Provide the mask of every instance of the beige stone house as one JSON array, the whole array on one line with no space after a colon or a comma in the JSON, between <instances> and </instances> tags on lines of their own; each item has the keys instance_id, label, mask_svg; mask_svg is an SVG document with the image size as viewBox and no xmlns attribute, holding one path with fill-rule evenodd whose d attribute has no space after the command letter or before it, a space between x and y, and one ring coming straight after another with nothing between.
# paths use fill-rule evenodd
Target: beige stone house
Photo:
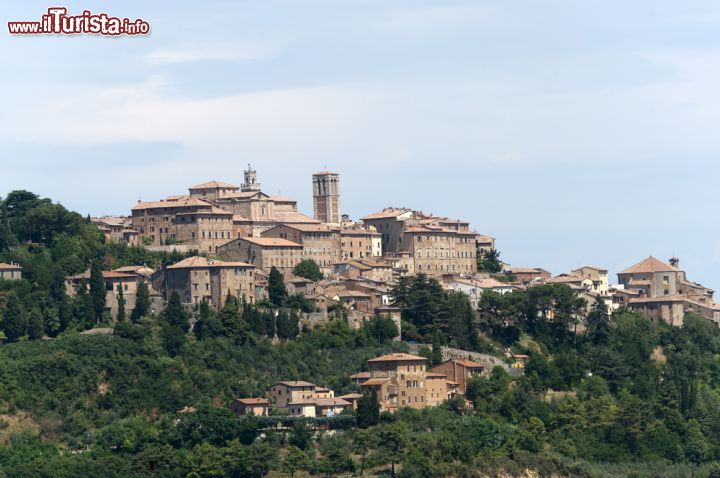
<instances>
[{"instance_id":1,"label":"beige stone house","mask_svg":"<svg viewBox=\"0 0 720 478\"><path fill-rule=\"evenodd\" d=\"M268 393L276 408L283 409L287 409L289 404L293 403L297 404L304 400L314 401L316 399L315 392L316 385L312 383L304 381L280 381L272 385L269 389Z\"/></svg>"},{"instance_id":2,"label":"beige stone house","mask_svg":"<svg viewBox=\"0 0 720 478\"><path fill-rule=\"evenodd\" d=\"M238 416L238 417L246 415L261 416L267 416L269 409L269 400L262 398L241 398L235 400L230 406L230 410Z\"/></svg>"},{"instance_id":3,"label":"beige stone house","mask_svg":"<svg viewBox=\"0 0 720 478\"><path fill-rule=\"evenodd\" d=\"M346 260L361 259L373 257L382 257L382 235L373 229L357 228L350 229L344 229L340 231L341 242L340 246L341 252L341 259Z\"/></svg>"},{"instance_id":4,"label":"beige stone house","mask_svg":"<svg viewBox=\"0 0 720 478\"><path fill-rule=\"evenodd\" d=\"M393 411L400 407L423 408L434 405L448 399L448 389L447 376L432 372L427 372L427 360L419 356L403 353L392 353L368 360L369 372L354 375L350 378L358 382L365 391L376 390L383 410Z\"/></svg>"},{"instance_id":5,"label":"beige stone house","mask_svg":"<svg viewBox=\"0 0 720 478\"><path fill-rule=\"evenodd\" d=\"M649 319L655 321L663 321L676 326L682 325L685 313L693 313L701 316L717 325L720 324L720 305L715 304L713 297L714 291L699 284L688 280L684 271L679 268L679 262L678 258L672 258L669 264L650 256L642 261L618 273L618 281L627 292L633 291L633 295L622 293L625 306L640 313Z\"/></svg>"},{"instance_id":6,"label":"beige stone house","mask_svg":"<svg viewBox=\"0 0 720 478\"><path fill-rule=\"evenodd\" d=\"M303 260L303 245L286 239L266 237L245 237L232 240L218 248L218 255L227 260L245 262L250 264L268 273L274 266L282 272L292 272L296 265Z\"/></svg>"},{"instance_id":7,"label":"beige stone house","mask_svg":"<svg viewBox=\"0 0 720 478\"><path fill-rule=\"evenodd\" d=\"M120 294L119 290L122 290L126 316L129 316L132 311L135 307L138 283L147 281L146 279L134 273L128 272L104 271L102 272L106 293L106 302L105 311L111 315L111 317L116 318L119 310L119 303L118 299ZM78 289L84 285L89 291L90 270L73 276L66 277L65 282L66 292L68 296L73 297L77 294Z\"/></svg>"},{"instance_id":8,"label":"beige stone house","mask_svg":"<svg viewBox=\"0 0 720 478\"><path fill-rule=\"evenodd\" d=\"M199 304L206 299L212 307L218 310L224 306L228 294L251 303L259 299L255 279L255 266L244 262L228 262L199 256L195 256L183 260L164 269L156 286L162 290L167 299L174 292L178 292L183 303L195 305Z\"/></svg>"},{"instance_id":9,"label":"beige stone house","mask_svg":"<svg viewBox=\"0 0 720 478\"><path fill-rule=\"evenodd\" d=\"M303 260L309 259L317 263L323 273L328 274L332 272L333 264L340 259L340 232L338 228L332 227L325 224L281 224L263 232L262 237L286 239L303 246L302 254Z\"/></svg>"},{"instance_id":10,"label":"beige stone house","mask_svg":"<svg viewBox=\"0 0 720 478\"><path fill-rule=\"evenodd\" d=\"M202 199L185 196L178 196L161 201L149 202L140 202L132 208L132 228L138 231L141 240L156 246L178 244L184 244L200 251L213 253L217 251L218 246L231 240L233 236L234 221L232 213L219 208Z\"/></svg>"},{"instance_id":11,"label":"beige stone house","mask_svg":"<svg viewBox=\"0 0 720 478\"><path fill-rule=\"evenodd\" d=\"M22 279L22 268L19 264L13 263L4 263L0 262L0 280L18 280Z\"/></svg>"},{"instance_id":12,"label":"beige stone house","mask_svg":"<svg viewBox=\"0 0 720 478\"><path fill-rule=\"evenodd\" d=\"M409 252L413 260L413 273L421 272L434 276L450 273L463 273L470 274L477 271L476 254L477 254L476 233L469 230L469 224L463 221L429 215L405 208L388 208L381 211L361 218L366 225L374 227L382 236L382 250L388 252Z\"/></svg>"},{"instance_id":13,"label":"beige stone house","mask_svg":"<svg viewBox=\"0 0 720 478\"><path fill-rule=\"evenodd\" d=\"M434 367L431 371L445 375L447 379L457 384L459 393L465 395L468 381L474 377L482 376L485 372L485 368L482 364L470 361L471 360L450 359Z\"/></svg>"}]
</instances>

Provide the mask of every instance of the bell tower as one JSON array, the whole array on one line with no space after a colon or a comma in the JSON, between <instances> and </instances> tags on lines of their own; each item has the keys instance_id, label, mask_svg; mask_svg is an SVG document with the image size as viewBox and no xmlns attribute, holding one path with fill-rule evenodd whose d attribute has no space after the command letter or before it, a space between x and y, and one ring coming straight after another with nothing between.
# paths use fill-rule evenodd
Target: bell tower
<instances>
[{"instance_id":1,"label":"bell tower","mask_svg":"<svg viewBox=\"0 0 720 478\"><path fill-rule=\"evenodd\" d=\"M256 181L256 170L252 169L250 164L248 164L248 169L244 171L244 182L241 186L241 192L251 192L260 191L261 187L260 183Z\"/></svg>"},{"instance_id":2,"label":"bell tower","mask_svg":"<svg viewBox=\"0 0 720 478\"><path fill-rule=\"evenodd\" d=\"M313 174L312 178L313 182L313 196L314 218L324 223L339 224L341 219L339 204L339 174L327 171Z\"/></svg>"}]
</instances>

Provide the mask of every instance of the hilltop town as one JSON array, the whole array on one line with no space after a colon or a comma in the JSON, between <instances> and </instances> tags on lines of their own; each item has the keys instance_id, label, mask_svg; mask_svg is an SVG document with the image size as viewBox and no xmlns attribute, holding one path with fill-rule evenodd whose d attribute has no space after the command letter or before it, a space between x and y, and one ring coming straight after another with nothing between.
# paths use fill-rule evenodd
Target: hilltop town
<instances>
[{"instance_id":1,"label":"hilltop town","mask_svg":"<svg viewBox=\"0 0 720 478\"><path fill-rule=\"evenodd\" d=\"M11 191L0 205L0 397L10 405L1 416L18 444L9 449L25 456L25 443L31 443L34 466L53 467L68 448L78 455L62 466L78 467L90 460L96 474L105 474L109 459L124 458L115 476L158 476L144 453L174 457L185 474L203 476L205 456L216 452L219 475L264 476L269 470L334 475L370 467L380 476L393 475L398 464L403 476L444 476L523 468L592 477L597 464L632 459L637 471L649 460L663 460L659 475L672 468L683 477L692 465L706 471L720 454L712 410L717 402L720 307L713 300L714 291L688 279L678 259L645 258L619 272L612 282L606 267L590 265L554 274L541 267L521 267L502 262L494 238L463 220L402 207L387 207L354 220L341 212L340 174L326 171L312 175L313 215L303 214L291 198L265 194L249 165L241 186L215 181L191 186L186 194L128 205L128 216L85 217L27 191ZM27 475L22 465L11 465L15 477ZM388 455L384 442L394 443L397 451ZM486 462L488 454L495 454L501 462ZM431 459L422 454L427 447L435 450Z\"/></svg>"},{"instance_id":2,"label":"hilltop town","mask_svg":"<svg viewBox=\"0 0 720 478\"><path fill-rule=\"evenodd\" d=\"M697 314L717 326L720 322L720 306L713 301L713 291L688 280L676 257L665 262L650 256L618 273L618 284L610 284L606 267L587 266L555 275L539 267L516 267L499 261L494 238L474 231L466 221L400 207L388 207L354 221L340 211L340 174L324 171L312 175L313 217L301 213L294 199L263 193L255 171L248 165L241 187L216 180L189 187L188 193L133 205L129 216L91 218L108 241L185 255L183 259L155 270L143 264L101 271L106 290L105 313L115 321L121 309L134 310L141 283L147 288L152 310L159 313L174 293L189 310L206 303L219 312L230 299L249 304L265 304L271 297L271 272L279 273L288 296L301 296L304 306L299 321L309 328L340 316L355 331L376 317L391 318L397 330L396 341L402 336L403 305L392 294L398 283L420 273L434 279L446 290L467 295L474 315L480 312L483 294L505 294L545 285L564 285L579 299L582 310L576 316L585 317L599 301L609 311L627 308L650 320L680 326L687 313ZM402 406L424 408L464 394L468 378L489 374L495 364L491 356L461 350L447 355L446 360L432 368L425 357L402 353L374 358L368 362L369 370L352 375L352 380L364 390L376 392L382 410L393 411ZM333 391L304 381L283 381L270 387L267 398L241 398L234 406L236 411L267 414L271 405L302 416L326 416L357 408L358 393L335 396ZM92 271L66 277L66 292L71 298L87 287ZM0 279L21 279L23 269L17 264L0 264ZM518 369L522 369L527 355L507 353ZM581 320L573 326L583 331L587 325ZM303 273L309 265L316 275ZM547 319L552 320L554 311L549 310Z\"/></svg>"}]
</instances>

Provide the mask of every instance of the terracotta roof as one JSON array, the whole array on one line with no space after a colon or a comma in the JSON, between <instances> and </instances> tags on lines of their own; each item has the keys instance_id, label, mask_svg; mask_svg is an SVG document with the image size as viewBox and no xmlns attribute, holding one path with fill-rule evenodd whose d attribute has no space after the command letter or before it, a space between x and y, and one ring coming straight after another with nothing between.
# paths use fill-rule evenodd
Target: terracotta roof
<instances>
[{"instance_id":1,"label":"terracotta roof","mask_svg":"<svg viewBox=\"0 0 720 478\"><path fill-rule=\"evenodd\" d=\"M315 406L316 404L316 399L299 399L291 401L287 404L290 405L296 405L311 406Z\"/></svg>"},{"instance_id":2,"label":"terracotta roof","mask_svg":"<svg viewBox=\"0 0 720 478\"><path fill-rule=\"evenodd\" d=\"M606 268L589 265L585 265L587 266L582 266L574 270L577 271L578 271L582 269L592 269L601 272L606 272L609 270Z\"/></svg>"},{"instance_id":3,"label":"terracotta roof","mask_svg":"<svg viewBox=\"0 0 720 478\"><path fill-rule=\"evenodd\" d=\"M260 191L237 191L235 192L227 193L220 195L218 199L246 199L251 198L257 195L262 195L268 197L268 195Z\"/></svg>"},{"instance_id":4,"label":"terracotta roof","mask_svg":"<svg viewBox=\"0 0 720 478\"><path fill-rule=\"evenodd\" d=\"M339 397L333 398L323 398L315 399L316 406L322 407L331 406L350 406L351 403Z\"/></svg>"},{"instance_id":5,"label":"terracotta roof","mask_svg":"<svg viewBox=\"0 0 720 478\"><path fill-rule=\"evenodd\" d=\"M205 268L234 268L255 267L250 264L242 262L230 262L208 259L207 257L199 256L193 256L167 267L169 269Z\"/></svg>"},{"instance_id":6,"label":"terracotta roof","mask_svg":"<svg viewBox=\"0 0 720 478\"><path fill-rule=\"evenodd\" d=\"M513 267L508 267L510 268L506 268L506 271L512 274L513 273L527 273L525 274L532 273L539 273L548 272L544 270L539 268L535 268Z\"/></svg>"},{"instance_id":7,"label":"terracotta roof","mask_svg":"<svg viewBox=\"0 0 720 478\"><path fill-rule=\"evenodd\" d=\"M590 280L585 277L578 275L560 275L555 277L547 279L545 282L550 284L555 283L561 284L566 283L570 283L581 282L585 280Z\"/></svg>"},{"instance_id":8,"label":"terracotta roof","mask_svg":"<svg viewBox=\"0 0 720 478\"><path fill-rule=\"evenodd\" d=\"M370 378L371 376L370 372L359 372L350 376L351 379L362 378Z\"/></svg>"},{"instance_id":9,"label":"terracotta roof","mask_svg":"<svg viewBox=\"0 0 720 478\"><path fill-rule=\"evenodd\" d=\"M274 220L281 223L299 223L318 224L321 222L316 219L296 211L276 211L274 214Z\"/></svg>"},{"instance_id":10,"label":"terracotta roof","mask_svg":"<svg viewBox=\"0 0 720 478\"><path fill-rule=\"evenodd\" d=\"M383 219L390 218L395 218L399 216L413 211L407 208L386 208L381 211L362 217L361 220Z\"/></svg>"},{"instance_id":11,"label":"terracotta roof","mask_svg":"<svg viewBox=\"0 0 720 478\"><path fill-rule=\"evenodd\" d=\"M363 397L363 394L357 393L347 393L349 394L345 394L338 397L336 398L340 398L345 400L349 400L358 399Z\"/></svg>"},{"instance_id":12,"label":"terracotta roof","mask_svg":"<svg viewBox=\"0 0 720 478\"><path fill-rule=\"evenodd\" d=\"M16 264L9 264L0 262L0 270L21 270L22 268L20 265Z\"/></svg>"},{"instance_id":13,"label":"terracotta roof","mask_svg":"<svg viewBox=\"0 0 720 478\"><path fill-rule=\"evenodd\" d=\"M248 242L265 247L295 247L302 248L302 245L288 240L280 238L254 237L244 237L235 240L238 241L244 241Z\"/></svg>"},{"instance_id":14,"label":"terracotta roof","mask_svg":"<svg viewBox=\"0 0 720 478\"><path fill-rule=\"evenodd\" d=\"M385 362L402 361L427 361L426 358L415 355L404 353L392 353L384 355L368 360L369 363Z\"/></svg>"},{"instance_id":15,"label":"terracotta roof","mask_svg":"<svg viewBox=\"0 0 720 478\"><path fill-rule=\"evenodd\" d=\"M276 202L290 202L295 203L296 201L291 198L287 196L281 195L272 195L271 194L270 199Z\"/></svg>"},{"instance_id":16,"label":"terracotta roof","mask_svg":"<svg viewBox=\"0 0 720 478\"><path fill-rule=\"evenodd\" d=\"M680 270L649 255L649 257L638 263L626 269L618 274L644 273L665 272L675 272Z\"/></svg>"},{"instance_id":17,"label":"terracotta roof","mask_svg":"<svg viewBox=\"0 0 720 478\"><path fill-rule=\"evenodd\" d=\"M212 208L211 204L199 198L193 198L185 197L178 200L169 200L149 202L138 202L132 209L133 211L140 210L162 208L200 207Z\"/></svg>"},{"instance_id":18,"label":"terracotta roof","mask_svg":"<svg viewBox=\"0 0 720 478\"><path fill-rule=\"evenodd\" d=\"M213 180L213 181L208 182L193 186L189 188L190 190L205 189L223 188L228 189L228 188L239 189L239 187L228 183Z\"/></svg>"},{"instance_id":19,"label":"terracotta roof","mask_svg":"<svg viewBox=\"0 0 720 478\"><path fill-rule=\"evenodd\" d=\"M360 384L362 387L369 386L381 385L390 381L390 378L386 377L381 377L379 378L371 378Z\"/></svg>"},{"instance_id":20,"label":"terracotta roof","mask_svg":"<svg viewBox=\"0 0 720 478\"><path fill-rule=\"evenodd\" d=\"M112 279L133 278L137 278L137 275L133 273L124 273L112 271L102 271L103 279ZM90 279L90 271L86 271L83 273L71 276L66 279L73 280Z\"/></svg>"},{"instance_id":21,"label":"terracotta roof","mask_svg":"<svg viewBox=\"0 0 720 478\"><path fill-rule=\"evenodd\" d=\"M133 273L148 276L154 274L155 270L146 266L140 265L141 266L135 265L127 266L118 268L113 271L123 273Z\"/></svg>"},{"instance_id":22,"label":"terracotta roof","mask_svg":"<svg viewBox=\"0 0 720 478\"><path fill-rule=\"evenodd\" d=\"M271 386L278 385L284 385L290 387L315 387L315 384L305 381L280 381L275 383Z\"/></svg>"},{"instance_id":23,"label":"terracotta roof","mask_svg":"<svg viewBox=\"0 0 720 478\"><path fill-rule=\"evenodd\" d=\"M269 401L267 399L261 398L238 398L240 399L236 399L236 401L245 405L269 405Z\"/></svg>"},{"instance_id":24,"label":"terracotta roof","mask_svg":"<svg viewBox=\"0 0 720 478\"><path fill-rule=\"evenodd\" d=\"M495 238L494 238L491 236L489 236L481 234L476 234L477 241L480 242L493 242Z\"/></svg>"},{"instance_id":25,"label":"terracotta roof","mask_svg":"<svg viewBox=\"0 0 720 478\"><path fill-rule=\"evenodd\" d=\"M123 226L127 224L131 221L131 218L123 216L105 216L101 217L92 217L91 220L94 223L102 223L107 225L118 226Z\"/></svg>"}]
</instances>

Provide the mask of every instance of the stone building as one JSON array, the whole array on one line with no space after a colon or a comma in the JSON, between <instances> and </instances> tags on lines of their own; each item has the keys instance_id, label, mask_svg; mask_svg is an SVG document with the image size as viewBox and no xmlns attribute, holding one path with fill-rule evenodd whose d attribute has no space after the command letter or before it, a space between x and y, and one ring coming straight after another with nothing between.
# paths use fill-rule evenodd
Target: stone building
<instances>
[{"instance_id":1,"label":"stone building","mask_svg":"<svg viewBox=\"0 0 720 478\"><path fill-rule=\"evenodd\" d=\"M341 219L339 197L339 174L327 171L316 173L312 177L313 187L313 195L314 217L321 222L340 225Z\"/></svg>"},{"instance_id":2,"label":"stone building","mask_svg":"<svg viewBox=\"0 0 720 478\"><path fill-rule=\"evenodd\" d=\"M340 233L341 242L340 246L341 258L343 260L362 259L372 257L382 257L382 234L373 230L361 228L354 228L352 229L343 229Z\"/></svg>"},{"instance_id":3,"label":"stone building","mask_svg":"<svg viewBox=\"0 0 720 478\"><path fill-rule=\"evenodd\" d=\"M572 274L581 276L591 280L592 282L591 291L604 296L608 294L609 289L608 270L605 268L594 266L584 266L571 271Z\"/></svg>"},{"instance_id":4,"label":"stone building","mask_svg":"<svg viewBox=\"0 0 720 478\"><path fill-rule=\"evenodd\" d=\"M138 286L140 282L148 282L145 278L131 272L104 271L102 272L106 293L106 297L105 312L109 314L112 318L116 318L119 310L119 297L121 288L123 297L126 316L129 317L135 306ZM80 287L85 287L89 291L90 270L83 273L67 277L66 276L65 283L66 294L71 297L76 296Z\"/></svg>"},{"instance_id":5,"label":"stone building","mask_svg":"<svg viewBox=\"0 0 720 478\"><path fill-rule=\"evenodd\" d=\"M340 259L340 232L339 228L332 227L325 224L281 224L270 229L262 233L262 237L286 239L295 243L302 244L303 248L302 255L303 260L310 259L317 263L321 270L325 274L330 274L333 269L333 264Z\"/></svg>"},{"instance_id":6,"label":"stone building","mask_svg":"<svg viewBox=\"0 0 720 478\"><path fill-rule=\"evenodd\" d=\"M19 264L13 263L4 263L0 262L0 280L18 280L22 279L22 268Z\"/></svg>"},{"instance_id":7,"label":"stone building","mask_svg":"<svg viewBox=\"0 0 720 478\"><path fill-rule=\"evenodd\" d=\"M104 216L102 217L93 217L91 220L103 234L107 242L124 242L130 245L137 245L139 236L137 231L132 228L132 218L125 216Z\"/></svg>"},{"instance_id":8,"label":"stone building","mask_svg":"<svg viewBox=\"0 0 720 478\"><path fill-rule=\"evenodd\" d=\"M538 280L550 279L552 275L549 271L538 267L513 267L509 266L504 269L504 273L515 276L517 282L525 284Z\"/></svg>"},{"instance_id":9,"label":"stone building","mask_svg":"<svg viewBox=\"0 0 720 478\"><path fill-rule=\"evenodd\" d=\"M273 266L284 272L291 272L297 264L303 260L303 245L283 238L257 237L245 237L236 239L223 245L218 248L218 255L227 260L245 262L251 264L259 269L269 272Z\"/></svg>"},{"instance_id":10,"label":"stone building","mask_svg":"<svg viewBox=\"0 0 720 478\"><path fill-rule=\"evenodd\" d=\"M184 244L203 252L216 252L218 246L231 240L233 236L233 214L217 207L202 199L185 196L180 196L154 202L140 202L132 208L132 227L139 232L141 240L149 245L161 245Z\"/></svg>"},{"instance_id":11,"label":"stone building","mask_svg":"<svg viewBox=\"0 0 720 478\"><path fill-rule=\"evenodd\" d=\"M400 407L409 407L418 409L435 405L450 398L451 392L457 387L453 384L448 382L446 375L426 371L427 359L419 356L403 353L392 353L368 360L369 372L357 374L350 377L366 391L375 390L380 401L382 410L393 411Z\"/></svg>"},{"instance_id":12,"label":"stone building","mask_svg":"<svg viewBox=\"0 0 720 478\"><path fill-rule=\"evenodd\" d=\"M267 416L269 409L269 400L262 398L238 398L230 406L230 410L239 417L247 415L260 416Z\"/></svg>"},{"instance_id":13,"label":"stone building","mask_svg":"<svg viewBox=\"0 0 720 478\"><path fill-rule=\"evenodd\" d=\"M482 364L462 359L450 359L434 367L431 371L445 375L448 379L458 384L458 393L465 395L467 384L472 378L481 376L486 373L485 366Z\"/></svg>"},{"instance_id":14,"label":"stone building","mask_svg":"<svg viewBox=\"0 0 720 478\"><path fill-rule=\"evenodd\" d=\"M241 188L231 184L213 180L209 182L190 187L189 189L190 197L194 198L198 198L211 201L217 200L221 196L236 192Z\"/></svg>"},{"instance_id":15,"label":"stone building","mask_svg":"<svg viewBox=\"0 0 720 478\"><path fill-rule=\"evenodd\" d=\"M480 234L476 234L476 243L477 255L481 257L484 253L495 249L495 238L486 235Z\"/></svg>"},{"instance_id":16,"label":"stone building","mask_svg":"<svg viewBox=\"0 0 720 478\"><path fill-rule=\"evenodd\" d=\"M225 303L228 294L251 303L257 299L261 299L262 292L257 290L255 278L255 267L244 262L227 262L199 256L194 256L167 267L157 277L156 287L161 288L167 300L173 292L178 292L183 303L197 305L206 299L211 306L217 310L221 309Z\"/></svg>"},{"instance_id":17,"label":"stone building","mask_svg":"<svg viewBox=\"0 0 720 478\"><path fill-rule=\"evenodd\" d=\"M364 223L375 228L382 235L382 250L386 252L409 252L413 260L413 273L423 273L434 276L450 273L458 273L471 274L477 271L476 253L477 255L476 233L469 230L469 223L463 221L429 215L405 208L387 208L382 211L361 218Z\"/></svg>"},{"instance_id":18,"label":"stone building","mask_svg":"<svg viewBox=\"0 0 720 478\"><path fill-rule=\"evenodd\" d=\"M699 315L716 324L720 324L720 306L714 303L714 291L699 284L688 280L684 271L679 268L679 262L678 258L671 258L670 265L651 256L617 274L618 280L625 290L634 292L633 296L626 293L626 306L640 313L649 319L656 321L664 321L672 325L682 326L685 313L693 313Z\"/></svg>"}]
</instances>

